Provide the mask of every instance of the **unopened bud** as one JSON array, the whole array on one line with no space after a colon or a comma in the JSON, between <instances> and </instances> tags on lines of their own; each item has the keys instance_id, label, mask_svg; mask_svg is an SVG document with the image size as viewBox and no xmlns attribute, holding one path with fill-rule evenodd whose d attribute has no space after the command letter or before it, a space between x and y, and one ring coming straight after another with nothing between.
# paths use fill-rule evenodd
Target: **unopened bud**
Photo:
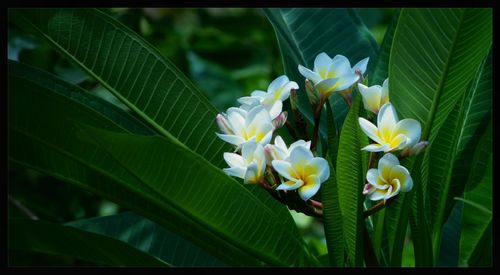
<instances>
[{"instance_id":1,"label":"unopened bud","mask_svg":"<svg viewBox=\"0 0 500 275\"><path fill-rule=\"evenodd\" d=\"M363 83L364 78L362 73L360 69L355 69L355 74L359 76L358 83Z\"/></svg>"},{"instance_id":2,"label":"unopened bud","mask_svg":"<svg viewBox=\"0 0 500 275\"><path fill-rule=\"evenodd\" d=\"M317 93L315 93L315 90L312 84L309 79L305 79L305 87L308 98L311 105L314 106L318 103L319 99Z\"/></svg>"},{"instance_id":3,"label":"unopened bud","mask_svg":"<svg viewBox=\"0 0 500 275\"><path fill-rule=\"evenodd\" d=\"M276 130L277 129L283 127L287 120L287 113L288 112L284 111L279 115L278 115L272 122Z\"/></svg>"},{"instance_id":4,"label":"unopened bud","mask_svg":"<svg viewBox=\"0 0 500 275\"><path fill-rule=\"evenodd\" d=\"M290 102L292 110L297 110L299 105L298 95L297 94L297 90L293 89L291 89L290 94Z\"/></svg>"},{"instance_id":5,"label":"unopened bud","mask_svg":"<svg viewBox=\"0 0 500 275\"><path fill-rule=\"evenodd\" d=\"M216 117L216 121L221 131L226 134L233 134L233 132L231 129L227 120L223 115L219 114Z\"/></svg>"},{"instance_id":6,"label":"unopened bud","mask_svg":"<svg viewBox=\"0 0 500 275\"><path fill-rule=\"evenodd\" d=\"M408 147L403 150L400 155L401 157L414 156L421 154L426 148L428 145L428 141L421 141L411 146L413 147Z\"/></svg>"},{"instance_id":7,"label":"unopened bud","mask_svg":"<svg viewBox=\"0 0 500 275\"><path fill-rule=\"evenodd\" d=\"M272 164L272 160L274 160L274 155L273 146L275 145L270 144L266 144L268 145L264 146L264 150L266 161L266 165L271 166Z\"/></svg>"},{"instance_id":8,"label":"unopened bud","mask_svg":"<svg viewBox=\"0 0 500 275\"><path fill-rule=\"evenodd\" d=\"M365 184L362 194L364 195L368 195L373 193L374 191L375 193L375 187L370 184Z\"/></svg>"}]
</instances>

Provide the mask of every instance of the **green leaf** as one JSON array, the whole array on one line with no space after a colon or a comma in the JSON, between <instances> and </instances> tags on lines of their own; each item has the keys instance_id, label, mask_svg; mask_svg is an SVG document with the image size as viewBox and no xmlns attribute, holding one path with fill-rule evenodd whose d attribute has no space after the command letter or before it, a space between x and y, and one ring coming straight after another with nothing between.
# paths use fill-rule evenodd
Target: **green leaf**
<instances>
[{"instance_id":1,"label":"green leaf","mask_svg":"<svg viewBox=\"0 0 500 275\"><path fill-rule=\"evenodd\" d=\"M195 245L149 220L131 212L128 212L120 214L74 221L66 224L67 225L89 232L109 237L129 244L137 249L162 260L167 263L173 266L185 267L202 266L206 267L217 266L224 266L224 264Z\"/></svg>"},{"instance_id":2,"label":"green leaf","mask_svg":"<svg viewBox=\"0 0 500 275\"><path fill-rule=\"evenodd\" d=\"M318 8L292 8L284 9L271 8L263 10L274 28L277 36L286 75L299 84L299 109L309 121L313 122L313 113L306 94L304 84L304 78L298 71L299 64L312 69L314 60L319 53L325 52L333 58L336 54L341 54L347 57L353 65L365 57L370 57L368 69L369 75L378 49L378 45L368 30L353 9L338 8L334 9ZM340 95L333 95L330 99L336 122L341 126L349 109ZM321 120L320 132L327 137L326 118L323 113Z\"/></svg>"},{"instance_id":3,"label":"green leaf","mask_svg":"<svg viewBox=\"0 0 500 275\"><path fill-rule=\"evenodd\" d=\"M91 262L98 264L113 266L168 266L166 263L131 246L120 241L107 237L66 226L46 222L21 219L12 219L8 221L9 229L9 249L38 252L57 255L62 255Z\"/></svg>"},{"instance_id":4,"label":"green leaf","mask_svg":"<svg viewBox=\"0 0 500 275\"><path fill-rule=\"evenodd\" d=\"M291 217L277 211L277 202L271 207L266 205L241 185L207 162L201 157L172 141L168 143L177 149L163 151L165 156L185 164L181 157L185 154L202 162L205 170L218 180L210 191L206 192L207 187L205 181L196 182L183 179L190 182L191 191L199 196L188 203L179 203L180 197L158 192L155 188L136 175L133 169L122 165L116 158L83 133L77 131L74 122L84 123L105 129L121 132L128 132L113 120L122 118L109 116L104 110L115 110L123 115L127 115L117 107L89 94L82 94L81 90L65 90L58 86L58 92L54 92L42 83L16 76L12 70L9 83L9 157L11 161L33 168L90 190L160 224L198 245L213 255L232 265L261 265L260 261L255 257L267 258L273 257L271 264L296 265L315 262L307 252L296 227L289 226ZM166 180L176 175L180 168L162 172L162 180ZM219 202L225 201L234 207L241 206L241 212L228 212L228 208ZM286 240L286 245L275 247L277 239ZM251 228L260 234L250 234L241 228ZM293 255L280 258L286 250L293 251ZM244 238L250 238L252 243L245 248L240 245L249 240ZM165 169L164 163L156 162L156 168ZM146 165L145 173L149 173L154 165ZM204 214L200 216L193 215L193 211L200 211ZM172 181L171 186L178 187L179 181ZM180 150L184 153L180 155L172 154L176 150ZM201 200L207 194L211 194L211 199ZM227 213L224 217L213 215L216 213ZM278 256L270 254L277 250L281 250ZM255 251L256 247L265 251ZM49 83L58 79L53 78Z\"/></svg>"},{"instance_id":5,"label":"green leaf","mask_svg":"<svg viewBox=\"0 0 500 275\"><path fill-rule=\"evenodd\" d=\"M491 266L492 241L491 240L492 230L491 232L492 214L492 155L489 154L486 165L484 175L479 184L473 189L465 192L464 197L464 207L462 217L462 232L460 242L459 265L464 265L475 266L480 265ZM482 147L491 148L491 122L488 130L484 135L482 143ZM476 180L472 177L471 182Z\"/></svg>"},{"instance_id":6,"label":"green leaf","mask_svg":"<svg viewBox=\"0 0 500 275\"><path fill-rule=\"evenodd\" d=\"M492 42L492 14L490 9L402 9L399 20L395 31L389 66L389 71L391 92L391 100L403 118L414 118L422 124L422 139L433 141L437 135L439 130L457 102L465 92L480 63L487 54Z\"/></svg>"},{"instance_id":7,"label":"green leaf","mask_svg":"<svg viewBox=\"0 0 500 275\"><path fill-rule=\"evenodd\" d=\"M235 265L257 265L258 261L215 235L200 225L193 222L165 203L163 198L153 190L139 180L105 151L97 147L95 142L81 141L73 122L77 120L81 122L107 129L126 132L130 129L141 129L138 122L134 122L134 118L117 107L51 75L19 64L11 63L9 67L9 160L53 176L91 191L138 213L174 231L183 237L191 240L226 262ZM25 108L31 111L26 113Z\"/></svg>"},{"instance_id":8,"label":"green leaf","mask_svg":"<svg viewBox=\"0 0 500 275\"><path fill-rule=\"evenodd\" d=\"M218 130L215 120L217 112L202 93L169 61L162 57L161 53L138 35L114 19L99 10L83 9L11 9L8 16L22 27L25 27L46 40L55 48L94 78L140 117L158 133L166 137L175 138L220 168L224 163L222 153L231 147L217 138L215 134Z\"/></svg>"},{"instance_id":9,"label":"green leaf","mask_svg":"<svg viewBox=\"0 0 500 275\"><path fill-rule=\"evenodd\" d=\"M438 261L435 266L444 267L457 267L459 258L459 244L461 232L461 218L463 210L463 202L456 202L447 220L443 226L443 235L442 244L440 248Z\"/></svg>"},{"instance_id":10,"label":"green leaf","mask_svg":"<svg viewBox=\"0 0 500 275\"><path fill-rule=\"evenodd\" d=\"M340 134L338 158L337 159L337 182L339 194L339 203L342 215L342 219L343 229L347 252L349 265L354 266L363 266L363 236L364 218L362 214L363 208L363 197L362 193L364 181L364 175L362 175L360 135L364 135L359 127L358 120L359 114L361 107L361 96L355 96L353 105L346 118Z\"/></svg>"},{"instance_id":11,"label":"green leaf","mask_svg":"<svg viewBox=\"0 0 500 275\"><path fill-rule=\"evenodd\" d=\"M273 212L239 183L229 177L221 170L215 167L195 153L184 148L171 141L159 136L141 136L100 130L84 127L87 132L120 163L130 171L142 182L160 194L166 202L195 222L200 224L257 258L271 265L296 265L300 266L313 264L311 257L305 248L302 238L295 235L291 229L281 226L284 222Z\"/></svg>"},{"instance_id":12,"label":"green leaf","mask_svg":"<svg viewBox=\"0 0 500 275\"><path fill-rule=\"evenodd\" d=\"M388 77L389 63L391 46L392 46L394 34L398 22L400 11L400 9L397 9L392 17L391 21L385 33L380 49L379 49L376 61L373 66L373 72L369 79L370 86L373 85L382 85L384 80Z\"/></svg>"}]
</instances>

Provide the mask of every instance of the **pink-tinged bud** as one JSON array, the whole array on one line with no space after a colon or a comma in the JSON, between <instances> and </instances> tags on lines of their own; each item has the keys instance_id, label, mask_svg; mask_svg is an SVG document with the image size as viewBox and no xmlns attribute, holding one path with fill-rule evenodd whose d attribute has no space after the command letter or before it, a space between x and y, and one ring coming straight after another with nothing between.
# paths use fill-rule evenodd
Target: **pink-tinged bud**
<instances>
[{"instance_id":1,"label":"pink-tinged bud","mask_svg":"<svg viewBox=\"0 0 500 275\"><path fill-rule=\"evenodd\" d=\"M221 131L225 134L234 134L230 127L228 122L226 118L223 115L219 114L216 117L216 121Z\"/></svg>"},{"instance_id":2,"label":"pink-tinged bud","mask_svg":"<svg viewBox=\"0 0 500 275\"><path fill-rule=\"evenodd\" d=\"M318 103L319 99L317 93L316 94L313 86L309 79L305 79L305 87L308 98L311 105L314 106Z\"/></svg>"},{"instance_id":3,"label":"pink-tinged bud","mask_svg":"<svg viewBox=\"0 0 500 275\"><path fill-rule=\"evenodd\" d=\"M279 115L278 115L272 122L276 130L277 129L283 127L287 120L287 113L288 112L284 111Z\"/></svg>"},{"instance_id":4,"label":"pink-tinged bud","mask_svg":"<svg viewBox=\"0 0 500 275\"><path fill-rule=\"evenodd\" d=\"M297 90L293 89L291 89L290 94L290 101L292 110L297 110L299 105L298 95L297 94Z\"/></svg>"},{"instance_id":5,"label":"pink-tinged bud","mask_svg":"<svg viewBox=\"0 0 500 275\"><path fill-rule=\"evenodd\" d=\"M266 144L268 145L264 146L264 150L266 161L266 165L270 166L272 165L272 161L274 158L273 149L273 145L271 144Z\"/></svg>"},{"instance_id":6,"label":"pink-tinged bud","mask_svg":"<svg viewBox=\"0 0 500 275\"><path fill-rule=\"evenodd\" d=\"M375 187L370 184L365 184L364 189L362 193L363 195L367 195L371 194L375 191Z\"/></svg>"}]
</instances>

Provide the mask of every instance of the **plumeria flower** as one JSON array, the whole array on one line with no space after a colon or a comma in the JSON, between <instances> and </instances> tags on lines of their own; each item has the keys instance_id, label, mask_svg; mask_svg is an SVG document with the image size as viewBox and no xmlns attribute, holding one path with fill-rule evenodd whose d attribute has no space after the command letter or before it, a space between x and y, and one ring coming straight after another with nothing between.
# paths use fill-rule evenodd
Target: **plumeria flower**
<instances>
[{"instance_id":1,"label":"plumeria flower","mask_svg":"<svg viewBox=\"0 0 500 275\"><path fill-rule=\"evenodd\" d=\"M381 152L379 151L387 152L406 148L415 144L419 141L421 133L421 126L419 122L413 119L404 119L399 121L396 111L390 102L386 104L383 105L378 114L377 119L377 126L373 125L370 121L360 117L359 122L362 131L371 139L377 143L366 146L361 150L364 150L374 152Z\"/></svg>"},{"instance_id":2,"label":"plumeria flower","mask_svg":"<svg viewBox=\"0 0 500 275\"><path fill-rule=\"evenodd\" d=\"M320 157L314 157L310 150L303 146L296 146L291 152L287 160L272 160L272 166L286 181L281 183L276 189L279 190L293 190L298 189L298 193L301 198L306 201L316 194L320 187L322 182L326 181L329 177L330 173L328 164L326 160Z\"/></svg>"},{"instance_id":3,"label":"plumeria flower","mask_svg":"<svg viewBox=\"0 0 500 275\"><path fill-rule=\"evenodd\" d=\"M368 87L358 82L358 90L360 91L365 109L374 113L377 114L383 105L389 102L388 79L384 80L382 87L379 85L375 85Z\"/></svg>"},{"instance_id":4,"label":"plumeria flower","mask_svg":"<svg viewBox=\"0 0 500 275\"><path fill-rule=\"evenodd\" d=\"M272 160L287 160L289 157L292 150L298 146L302 146L309 150L311 142L310 141L298 140L291 144L288 148L280 135L276 136L274 141L274 145L270 144L266 145L264 148L269 165Z\"/></svg>"},{"instance_id":5,"label":"plumeria flower","mask_svg":"<svg viewBox=\"0 0 500 275\"><path fill-rule=\"evenodd\" d=\"M255 141L263 145L268 144L271 140L274 127L270 116L266 109L261 104L253 107L248 111L241 108L232 107L228 109L227 114L218 114L216 120L222 133L216 133L218 137L227 142L239 147L246 142L251 141Z\"/></svg>"},{"instance_id":6,"label":"plumeria flower","mask_svg":"<svg viewBox=\"0 0 500 275\"><path fill-rule=\"evenodd\" d=\"M242 152L241 157L239 154L231 153L224 153L223 157L230 168L224 168L223 170L226 174L244 179L244 183L248 184L256 184L263 180L265 171L266 163L263 145L254 141L250 141L242 145Z\"/></svg>"},{"instance_id":7,"label":"plumeria flower","mask_svg":"<svg viewBox=\"0 0 500 275\"><path fill-rule=\"evenodd\" d=\"M315 58L313 70L308 69L301 65L298 66L299 72L306 78L312 81L319 93L321 97L325 98L331 95L333 92L345 90L358 81L362 75L366 70L369 58L368 57L360 61L351 68L349 60L344 55L336 55L332 60L326 53L322 52Z\"/></svg>"},{"instance_id":8,"label":"plumeria flower","mask_svg":"<svg viewBox=\"0 0 500 275\"><path fill-rule=\"evenodd\" d=\"M411 190L413 186L413 182L410 173L405 167L400 165L398 158L389 152L383 156L379 161L378 165L378 169L372 168L367 171L366 178L368 182L365 187L363 194L367 195L369 199L374 201L383 199L385 201L390 198L395 196L400 192L407 192Z\"/></svg>"},{"instance_id":9,"label":"plumeria flower","mask_svg":"<svg viewBox=\"0 0 500 275\"><path fill-rule=\"evenodd\" d=\"M282 102L288 98L292 89L297 89L299 88L297 83L289 80L289 79L286 75L282 75L271 82L266 92L258 90L252 92L251 96L238 98L238 102L243 105L253 106L259 103L263 105L269 113L272 119L274 119L280 115L283 106Z\"/></svg>"}]
</instances>

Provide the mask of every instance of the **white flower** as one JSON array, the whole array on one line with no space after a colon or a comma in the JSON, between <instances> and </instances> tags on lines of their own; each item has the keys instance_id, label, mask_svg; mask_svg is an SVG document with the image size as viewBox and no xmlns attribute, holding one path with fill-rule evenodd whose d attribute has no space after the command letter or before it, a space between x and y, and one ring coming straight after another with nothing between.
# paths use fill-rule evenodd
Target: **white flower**
<instances>
[{"instance_id":1,"label":"white flower","mask_svg":"<svg viewBox=\"0 0 500 275\"><path fill-rule=\"evenodd\" d=\"M319 189L322 182L326 181L329 177L330 173L328 164L326 160L320 157L314 157L310 150L303 146L296 146L291 152L287 160L272 160L272 166L286 181L279 185L276 189L279 190L293 190L298 189L299 196L305 201L311 198Z\"/></svg>"},{"instance_id":2,"label":"white flower","mask_svg":"<svg viewBox=\"0 0 500 275\"><path fill-rule=\"evenodd\" d=\"M266 92L258 90L252 92L251 96L238 98L238 102L244 106L242 106L245 110L245 105L249 106L253 106L259 103L263 105L269 113L272 119L274 119L280 115L283 106L282 102L288 98L292 89L297 89L299 88L297 83L289 80L289 79L286 75L282 75L271 82Z\"/></svg>"},{"instance_id":3,"label":"white flower","mask_svg":"<svg viewBox=\"0 0 500 275\"><path fill-rule=\"evenodd\" d=\"M238 147L248 141L255 141L263 145L268 144L271 140L274 127L268 112L266 110L261 104L253 107L248 111L241 108L232 107L228 109L227 114L219 114L216 119L219 126L223 134L216 133L219 138Z\"/></svg>"},{"instance_id":4,"label":"white flower","mask_svg":"<svg viewBox=\"0 0 500 275\"><path fill-rule=\"evenodd\" d=\"M396 195L400 192L407 192L411 190L413 186L413 182L409 171L404 167L400 165L398 158L390 153L383 155L378 164L378 169L372 168L367 171L366 178L368 182L363 193L368 196L369 199L374 201L383 199L386 200Z\"/></svg>"},{"instance_id":5,"label":"white flower","mask_svg":"<svg viewBox=\"0 0 500 275\"><path fill-rule=\"evenodd\" d=\"M226 174L244 179L244 183L258 184L263 178L265 171L266 163L265 158L264 149L261 144L254 141L250 141L242 145L242 155L237 154L233 153L224 153L224 158L226 162L231 168L224 168L223 170Z\"/></svg>"},{"instance_id":6,"label":"white flower","mask_svg":"<svg viewBox=\"0 0 500 275\"><path fill-rule=\"evenodd\" d=\"M287 160L289 157L291 152L294 148L298 146L302 146L309 150L311 142L310 141L306 142L303 140L298 140L291 144L289 148L288 148L283 140L280 135L276 136L274 141L274 145L269 144L264 147L268 162L270 164L272 160Z\"/></svg>"},{"instance_id":7,"label":"white flower","mask_svg":"<svg viewBox=\"0 0 500 275\"><path fill-rule=\"evenodd\" d=\"M329 97L333 92L345 90L358 81L360 77L366 70L369 58L368 57L360 61L351 68L349 60L344 55L336 55L332 60L326 53L322 52L315 58L313 71L302 66L303 65L298 65L299 72L306 78L313 82L321 97Z\"/></svg>"},{"instance_id":8,"label":"white flower","mask_svg":"<svg viewBox=\"0 0 500 275\"><path fill-rule=\"evenodd\" d=\"M398 122L398 117L395 109L390 103L386 103L380 110L377 117L377 126L374 125L369 121L363 118L359 118L359 124L363 132L372 140L377 143L369 145L361 149L366 151L377 152L381 151L386 152L401 149L414 145L419 141L421 133L421 126L419 122L413 119L404 119Z\"/></svg>"},{"instance_id":9,"label":"white flower","mask_svg":"<svg viewBox=\"0 0 500 275\"><path fill-rule=\"evenodd\" d=\"M375 85L368 87L358 82L358 88L362 96L362 98L365 109L374 113L377 114L383 105L389 102L388 78L383 83L382 87L379 85Z\"/></svg>"}]
</instances>

